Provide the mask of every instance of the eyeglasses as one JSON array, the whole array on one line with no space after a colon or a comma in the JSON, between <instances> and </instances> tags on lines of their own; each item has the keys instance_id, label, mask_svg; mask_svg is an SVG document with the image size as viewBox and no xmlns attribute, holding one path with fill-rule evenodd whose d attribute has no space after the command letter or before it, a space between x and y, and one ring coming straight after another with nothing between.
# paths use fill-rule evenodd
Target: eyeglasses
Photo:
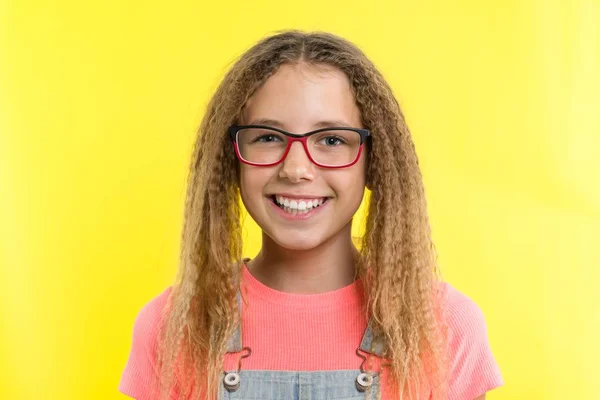
<instances>
[{"instance_id":1,"label":"eyeglasses","mask_svg":"<svg viewBox=\"0 0 600 400\"><path fill-rule=\"evenodd\" d=\"M282 162L287 155L293 142L301 142L310 160L317 166L327 168L342 168L354 165L358 160L365 142L370 135L370 131L366 129L343 127L324 128L301 134L294 134L277 128L260 125L234 125L229 128L229 134L234 146L237 157L243 163L255 166L273 166Z\"/></svg>"}]
</instances>

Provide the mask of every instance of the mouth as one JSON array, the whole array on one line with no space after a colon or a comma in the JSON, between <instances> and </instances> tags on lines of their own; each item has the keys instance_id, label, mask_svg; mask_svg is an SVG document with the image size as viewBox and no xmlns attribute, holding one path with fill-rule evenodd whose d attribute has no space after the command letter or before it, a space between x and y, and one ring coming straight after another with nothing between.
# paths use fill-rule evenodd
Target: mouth
<instances>
[{"instance_id":1,"label":"mouth","mask_svg":"<svg viewBox=\"0 0 600 400\"><path fill-rule=\"evenodd\" d=\"M317 209L327 203L332 197L306 198L307 199L290 198L277 195L271 195L267 197L278 207L288 213L295 215L299 215L306 214L313 210Z\"/></svg>"}]
</instances>

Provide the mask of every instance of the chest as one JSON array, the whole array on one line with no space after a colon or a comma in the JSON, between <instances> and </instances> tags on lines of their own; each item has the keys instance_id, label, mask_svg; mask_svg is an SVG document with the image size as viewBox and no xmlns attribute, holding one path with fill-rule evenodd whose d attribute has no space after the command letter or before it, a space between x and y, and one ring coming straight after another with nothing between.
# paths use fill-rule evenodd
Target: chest
<instances>
[{"instance_id":1,"label":"chest","mask_svg":"<svg viewBox=\"0 0 600 400\"><path fill-rule=\"evenodd\" d=\"M360 374L360 370L304 371L297 372L289 371L243 370L239 372L239 384L235 390L228 390L226 386L222 384L219 390L219 400L226 400L343 400L376 399L379 388L379 378L375 378L367 390L363 391L356 386L356 378Z\"/></svg>"}]
</instances>

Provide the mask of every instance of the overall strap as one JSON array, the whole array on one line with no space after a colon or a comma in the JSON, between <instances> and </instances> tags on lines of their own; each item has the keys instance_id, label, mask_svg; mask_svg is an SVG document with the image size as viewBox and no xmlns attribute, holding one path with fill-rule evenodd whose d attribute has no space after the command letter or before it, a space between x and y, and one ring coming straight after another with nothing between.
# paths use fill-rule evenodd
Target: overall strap
<instances>
[{"instance_id":1,"label":"overall strap","mask_svg":"<svg viewBox=\"0 0 600 400\"><path fill-rule=\"evenodd\" d=\"M363 351L368 353L373 354L379 357L384 357L387 349L384 342L381 338L374 335L372 327L373 323L373 319L371 318L364 333L359 349Z\"/></svg>"}]
</instances>

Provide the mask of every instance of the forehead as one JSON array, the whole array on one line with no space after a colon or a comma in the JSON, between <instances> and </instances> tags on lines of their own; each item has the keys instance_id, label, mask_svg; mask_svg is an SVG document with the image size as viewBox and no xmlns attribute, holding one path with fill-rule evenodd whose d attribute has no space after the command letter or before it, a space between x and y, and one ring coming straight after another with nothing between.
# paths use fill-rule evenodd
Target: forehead
<instances>
[{"instance_id":1,"label":"forehead","mask_svg":"<svg viewBox=\"0 0 600 400\"><path fill-rule=\"evenodd\" d=\"M297 64L286 64L282 66L253 94L244 107L242 114L243 124L251 124L259 120L266 120L277 121L281 128L296 132L307 131L320 124L324 121L336 121L343 122L345 126L361 127L361 118L348 78L342 71L333 67L322 65L315 66L304 63Z\"/></svg>"}]
</instances>

